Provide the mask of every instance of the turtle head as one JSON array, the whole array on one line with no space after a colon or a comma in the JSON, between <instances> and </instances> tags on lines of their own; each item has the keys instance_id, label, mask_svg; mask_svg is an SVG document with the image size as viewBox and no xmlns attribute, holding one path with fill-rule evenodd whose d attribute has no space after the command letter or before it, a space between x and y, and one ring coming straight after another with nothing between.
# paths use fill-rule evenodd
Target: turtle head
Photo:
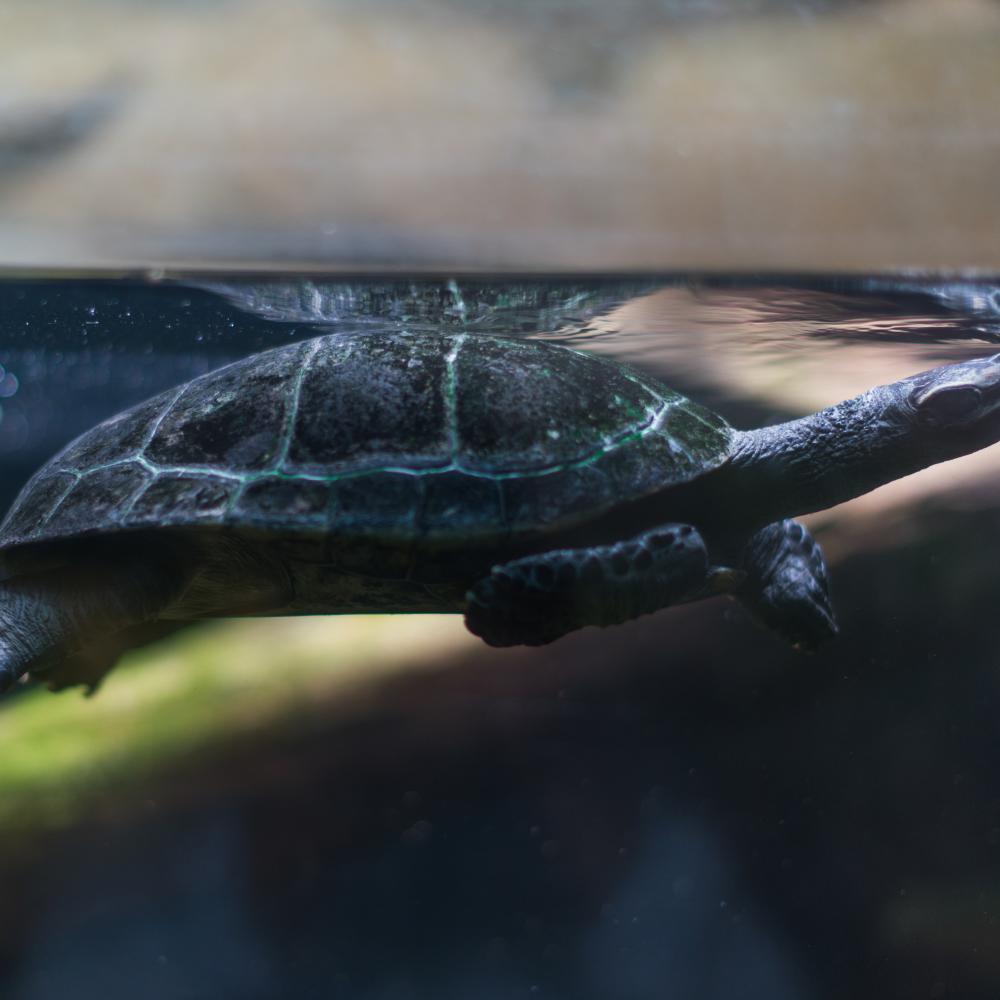
<instances>
[{"instance_id":1,"label":"turtle head","mask_svg":"<svg viewBox=\"0 0 1000 1000\"><path fill-rule=\"evenodd\" d=\"M797 421L737 434L732 469L741 479L740 487L751 484L745 495L761 498L751 509L755 525L822 509L857 496L926 467L982 449L1000 440L1000 354L928 370L867 392Z\"/></svg>"},{"instance_id":2,"label":"turtle head","mask_svg":"<svg viewBox=\"0 0 1000 1000\"><path fill-rule=\"evenodd\" d=\"M913 426L919 445L931 448L945 458L961 455L984 447L1000 439L1000 354L937 368L911 377L898 384L901 390L900 407L902 414Z\"/></svg>"}]
</instances>

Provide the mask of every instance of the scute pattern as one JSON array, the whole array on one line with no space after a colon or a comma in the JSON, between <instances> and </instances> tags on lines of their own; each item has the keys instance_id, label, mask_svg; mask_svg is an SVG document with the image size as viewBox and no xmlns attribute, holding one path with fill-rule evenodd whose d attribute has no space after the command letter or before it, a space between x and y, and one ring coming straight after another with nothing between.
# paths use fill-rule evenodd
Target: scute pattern
<instances>
[{"instance_id":1,"label":"scute pattern","mask_svg":"<svg viewBox=\"0 0 1000 1000\"><path fill-rule=\"evenodd\" d=\"M177 389L144 402L102 423L70 444L56 459L62 468L75 470L81 473L140 452L145 445L150 426L164 410L168 399L177 395Z\"/></svg>"},{"instance_id":2,"label":"scute pattern","mask_svg":"<svg viewBox=\"0 0 1000 1000\"><path fill-rule=\"evenodd\" d=\"M77 475L46 466L30 480L15 502L3 525L2 538L18 539L29 536L47 521L55 507L78 481Z\"/></svg>"},{"instance_id":3,"label":"scute pattern","mask_svg":"<svg viewBox=\"0 0 1000 1000\"><path fill-rule=\"evenodd\" d=\"M487 473L534 470L580 461L606 445L651 422L666 401L635 378L630 378L622 369L565 348L557 353L530 341L510 342L481 337L467 339L457 361L457 429L466 468Z\"/></svg>"},{"instance_id":4,"label":"scute pattern","mask_svg":"<svg viewBox=\"0 0 1000 1000\"><path fill-rule=\"evenodd\" d=\"M126 525L150 527L162 524L194 524L219 522L239 486L238 481L213 476L171 472L159 475L136 500L124 518Z\"/></svg>"},{"instance_id":5,"label":"scute pattern","mask_svg":"<svg viewBox=\"0 0 1000 1000\"><path fill-rule=\"evenodd\" d=\"M684 405L671 407L666 411L659 431L671 448L680 467L684 469L684 478L688 478L688 470L695 472L703 470L708 464L715 464L728 447L731 431L730 427L720 416L700 405L685 399Z\"/></svg>"},{"instance_id":6,"label":"scute pattern","mask_svg":"<svg viewBox=\"0 0 1000 1000\"><path fill-rule=\"evenodd\" d=\"M146 484L151 475L139 463L130 462L124 464L98 468L79 477L69 492L56 504L48 518L46 528L56 534L68 534L86 531L93 522L106 523L114 518L122 505L130 502Z\"/></svg>"},{"instance_id":7,"label":"scute pattern","mask_svg":"<svg viewBox=\"0 0 1000 1000\"><path fill-rule=\"evenodd\" d=\"M614 492L621 496L642 496L655 491L662 483L692 478L704 467L705 457L703 450L691 448L686 441L680 441L663 432L651 432L607 454L600 464L600 470L608 479Z\"/></svg>"},{"instance_id":8,"label":"scute pattern","mask_svg":"<svg viewBox=\"0 0 1000 1000\"><path fill-rule=\"evenodd\" d=\"M444 473L422 477L425 492L419 527L421 533L432 537L453 534L470 534L504 525L505 521L501 492L504 485L492 479L471 477L457 470Z\"/></svg>"},{"instance_id":9,"label":"scute pattern","mask_svg":"<svg viewBox=\"0 0 1000 1000\"><path fill-rule=\"evenodd\" d=\"M573 467L544 476L507 478L501 481L506 519L511 530L515 532L538 530L558 520L580 520L592 511L598 511L610 505L607 498L615 496L611 482L603 471L604 460L598 463Z\"/></svg>"},{"instance_id":10,"label":"scute pattern","mask_svg":"<svg viewBox=\"0 0 1000 1000\"><path fill-rule=\"evenodd\" d=\"M405 538L415 535L418 515L423 499L423 486L422 477L406 473L390 472L375 472L367 475L341 478L332 483L333 501L331 530L339 534L397 535Z\"/></svg>"},{"instance_id":11,"label":"scute pattern","mask_svg":"<svg viewBox=\"0 0 1000 1000\"><path fill-rule=\"evenodd\" d=\"M391 466L419 469L447 464L452 458L447 409L447 358L453 339L441 336L427 335L419 337L394 336L358 338L333 336L320 341L303 377L286 467L288 472L325 475Z\"/></svg>"},{"instance_id":12,"label":"scute pattern","mask_svg":"<svg viewBox=\"0 0 1000 1000\"><path fill-rule=\"evenodd\" d=\"M106 421L69 445L30 481L0 529L0 548L70 535L165 524L271 528L308 535L323 531L343 539L365 536L408 546L415 538L445 539L544 531L603 512L618 503L691 479L725 461L731 432L724 420L610 360L535 341L507 341L485 335L393 334L365 336L334 334L268 351L207 374Z\"/></svg>"},{"instance_id":13,"label":"scute pattern","mask_svg":"<svg viewBox=\"0 0 1000 1000\"><path fill-rule=\"evenodd\" d=\"M259 364L259 356L235 363L208 377L196 380L188 385L158 423L145 450L145 457L158 466L220 468L232 474L259 471L272 466L282 452L287 410L292 404L288 397L293 374L303 361L304 349L298 344L294 349L279 349L266 365Z\"/></svg>"},{"instance_id":14,"label":"scute pattern","mask_svg":"<svg viewBox=\"0 0 1000 1000\"><path fill-rule=\"evenodd\" d=\"M331 491L329 483L281 477L266 477L250 482L241 493L234 507L235 516L252 521L278 525L288 523L315 524L323 528L327 525Z\"/></svg>"}]
</instances>

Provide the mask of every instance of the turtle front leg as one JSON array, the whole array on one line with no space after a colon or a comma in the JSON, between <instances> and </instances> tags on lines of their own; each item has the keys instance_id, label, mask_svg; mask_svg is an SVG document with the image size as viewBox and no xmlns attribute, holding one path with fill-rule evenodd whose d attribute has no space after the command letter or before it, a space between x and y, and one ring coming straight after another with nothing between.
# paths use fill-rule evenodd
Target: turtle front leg
<instances>
[{"instance_id":1,"label":"turtle front leg","mask_svg":"<svg viewBox=\"0 0 1000 1000\"><path fill-rule=\"evenodd\" d=\"M466 626L491 646L543 645L586 625L606 626L620 623L682 601L703 591L708 584L709 566L705 545L699 533L689 524L665 524L628 540L609 545L544 552L495 566L489 576L479 581L467 594Z\"/></svg>"},{"instance_id":2,"label":"turtle front leg","mask_svg":"<svg viewBox=\"0 0 1000 1000\"><path fill-rule=\"evenodd\" d=\"M747 578L733 593L762 624L780 634L797 648L811 651L837 634L838 630L830 597L827 566L821 550L805 527L793 520L787 519L767 526L752 536L744 551L743 567Z\"/></svg>"},{"instance_id":3,"label":"turtle front leg","mask_svg":"<svg viewBox=\"0 0 1000 1000\"><path fill-rule=\"evenodd\" d=\"M96 674L92 664L81 674L73 665L87 662L89 648L102 648L114 634L155 621L166 607L175 600L191 576L180 561L170 558L159 560L146 555L135 558L105 558L99 563L83 563L35 575L13 576L0 582L0 693L29 672L41 676L56 688L84 682L92 691L106 671L114 665L114 656Z\"/></svg>"}]
</instances>

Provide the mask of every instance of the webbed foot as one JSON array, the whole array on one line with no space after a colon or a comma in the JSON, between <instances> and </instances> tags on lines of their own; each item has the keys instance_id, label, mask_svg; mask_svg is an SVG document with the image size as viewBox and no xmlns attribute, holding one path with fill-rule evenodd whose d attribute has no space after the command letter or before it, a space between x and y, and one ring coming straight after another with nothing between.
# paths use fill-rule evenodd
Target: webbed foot
<instances>
[{"instance_id":1,"label":"webbed foot","mask_svg":"<svg viewBox=\"0 0 1000 1000\"><path fill-rule=\"evenodd\" d=\"M758 620L784 637L797 648L811 651L835 636L838 631L829 591L828 570L821 550L808 531L798 522L789 519L764 527L749 540L744 553L744 568L748 577L735 594Z\"/></svg>"},{"instance_id":2,"label":"webbed foot","mask_svg":"<svg viewBox=\"0 0 1000 1000\"><path fill-rule=\"evenodd\" d=\"M708 572L708 559L703 539L691 525L665 524L629 540L610 545L548 551L495 566L489 576L479 581L467 594L466 626L492 646L547 644L572 631L588 625L606 626L620 623L680 601L704 588Z\"/></svg>"},{"instance_id":3,"label":"webbed foot","mask_svg":"<svg viewBox=\"0 0 1000 1000\"><path fill-rule=\"evenodd\" d=\"M159 640L189 626L189 622L156 620L116 632L108 633L92 639L86 647L56 660L49 666L34 665L31 672L32 679L41 682L52 691L61 691L69 687L82 686L88 698L97 692L108 673L114 668L125 653Z\"/></svg>"}]
</instances>

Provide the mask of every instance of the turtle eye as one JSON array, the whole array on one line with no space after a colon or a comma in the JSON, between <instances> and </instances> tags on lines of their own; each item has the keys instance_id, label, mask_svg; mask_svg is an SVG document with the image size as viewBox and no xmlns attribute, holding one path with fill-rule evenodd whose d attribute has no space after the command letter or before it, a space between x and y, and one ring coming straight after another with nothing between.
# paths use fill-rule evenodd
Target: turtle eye
<instances>
[{"instance_id":1,"label":"turtle eye","mask_svg":"<svg viewBox=\"0 0 1000 1000\"><path fill-rule=\"evenodd\" d=\"M972 415L979 409L981 401L981 391L972 385L951 385L931 390L928 394L915 401L920 421L933 425L944 426L961 422Z\"/></svg>"}]
</instances>

